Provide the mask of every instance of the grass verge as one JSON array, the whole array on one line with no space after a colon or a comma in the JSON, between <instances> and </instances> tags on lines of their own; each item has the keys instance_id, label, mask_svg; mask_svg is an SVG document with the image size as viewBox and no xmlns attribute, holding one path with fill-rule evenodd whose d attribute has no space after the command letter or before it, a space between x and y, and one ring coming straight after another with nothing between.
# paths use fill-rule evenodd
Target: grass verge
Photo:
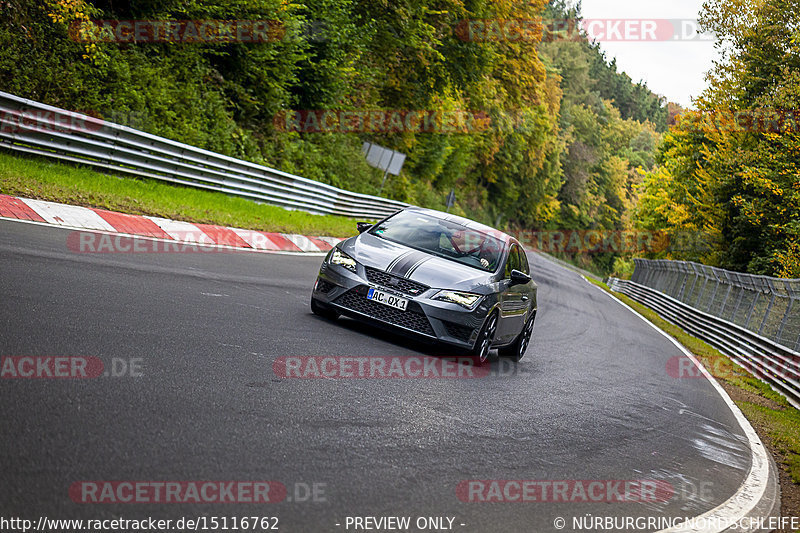
<instances>
[{"instance_id":1,"label":"grass verge","mask_svg":"<svg viewBox=\"0 0 800 533\"><path fill-rule=\"evenodd\" d=\"M774 455L780 471L782 516L800 516L800 411L791 406L786 399L726 356L705 342L689 334L679 327L663 319L653 310L620 293L612 292L605 283L587 278L588 281L612 294L635 310L655 325L673 337L696 356L710 373L716 378L753 426L761 439Z\"/></svg>"},{"instance_id":2,"label":"grass verge","mask_svg":"<svg viewBox=\"0 0 800 533\"><path fill-rule=\"evenodd\" d=\"M41 158L19 157L0 150L0 193L134 214L156 216L190 222L206 223L272 232L347 237L356 233L354 220L347 217L314 215L300 211L291 211L276 206L266 205L220 193L172 185L149 179L137 179L106 174L91 169L52 162Z\"/></svg>"}]
</instances>

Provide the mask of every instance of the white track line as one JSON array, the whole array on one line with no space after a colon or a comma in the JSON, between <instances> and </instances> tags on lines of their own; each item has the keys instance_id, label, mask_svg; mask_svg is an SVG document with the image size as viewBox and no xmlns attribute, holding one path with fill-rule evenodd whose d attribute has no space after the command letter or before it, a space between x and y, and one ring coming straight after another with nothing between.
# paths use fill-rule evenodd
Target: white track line
<instances>
[{"instance_id":1,"label":"white track line","mask_svg":"<svg viewBox=\"0 0 800 533\"><path fill-rule=\"evenodd\" d=\"M644 321L665 337L687 356L717 391L728 406L748 439L752 457L751 469L744 481L735 494L715 508L694 518L692 522L697 526L705 524L707 528L691 528L684 524L664 530L658 533L675 533L692 532L717 533L727 528L712 527L726 524L731 525L744 518L755 508L766 492L769 475L769 458L763 444L749 422L725 391L694 355L675 339L615 296L592 284L582 276L585 281Z\"/></svg>"}]
</instances>

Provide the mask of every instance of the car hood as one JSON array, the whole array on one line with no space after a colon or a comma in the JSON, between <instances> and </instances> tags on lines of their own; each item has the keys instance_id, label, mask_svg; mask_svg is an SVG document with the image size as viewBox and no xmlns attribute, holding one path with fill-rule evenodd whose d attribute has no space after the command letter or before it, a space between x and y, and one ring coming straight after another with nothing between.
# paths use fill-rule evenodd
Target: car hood
<instances>
[{"instance_id":1,"label":"car hood","mask_svg":"<svg viewBox=\"0 0 800 533\"><path fill-rule=\"evenodd\" d=\"M490 292L488 285L494 277L494 273L486 272L403 245L373 235L366 232L344 241L340 245L343 251L363 265L381 270L419 282L434 288L443 288L484 293Z\"/></svg>"}]
</instances>

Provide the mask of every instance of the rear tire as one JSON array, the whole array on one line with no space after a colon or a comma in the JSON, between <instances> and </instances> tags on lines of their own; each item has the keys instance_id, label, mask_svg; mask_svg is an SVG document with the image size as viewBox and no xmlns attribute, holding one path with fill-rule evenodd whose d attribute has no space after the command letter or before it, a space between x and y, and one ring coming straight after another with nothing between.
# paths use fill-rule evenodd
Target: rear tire
<instances>
[{"instance_id":1,"label":"rear tire","mask_svg":"<svg viewBox=\"0 0 800 533\"><path fill-rule=\"evenodd\" d=\"M331 320L336 320L340 314L334 310L323 304L313 297L310 304L312 313L318 316Z\"/></svg>"},{"instance_id":2,"label":"rear tire","mask_svg":"<svg viewBox=\"0 0 800 533\"><path fill-rule=\"evenodd\" d=\"M516 362L521 360L529 346L535 319L535 312L534 312L517 338L511 345L501 348L498 351L500 356L503 357L508 358Z\"/></svg>"}]
</instances>

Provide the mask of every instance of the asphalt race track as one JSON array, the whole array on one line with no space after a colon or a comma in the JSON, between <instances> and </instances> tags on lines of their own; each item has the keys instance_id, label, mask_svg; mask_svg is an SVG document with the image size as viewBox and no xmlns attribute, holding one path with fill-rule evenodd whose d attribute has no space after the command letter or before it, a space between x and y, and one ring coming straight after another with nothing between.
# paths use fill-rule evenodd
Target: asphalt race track
<instances>
[{"instance_id":1,"label":"asphalt race track","mask_svg":"<svg viewBox=\"0 0 800 533\"><path fill-rule=\"evenodd\" d=\"M751 454L744 434L724 401L706 379L677 379L667 371L669 359L682 354L655 330L576 274L531 254L532 276L539 285L539 311L531 346L521 363L495 362L488 376L469 379L283 379L272 368L277 358L292 356L363 356L437 357L445 352L343 318L334 323L310 314L308 297L322 258L258 253L80 254L66 249L68 230L0 220L0 356L87 356L99 358L113 375L86 379L0 379L0 406L2 410L0 515L30 518L154 518L275 516L281 531L357 531L348 517L451 517L453 531L555 532L554 520L582 516L696 516L722 503L738 489L750 468ZM287 488L287 498L275 503L75 503L69 492L73 483L84 481L277 481ZM669 497L647 502L559 501L491 502L462 501L456 487L468 480L606 481L611 480L658 480L674 488Z\"/></svg>"}]
</instances>

